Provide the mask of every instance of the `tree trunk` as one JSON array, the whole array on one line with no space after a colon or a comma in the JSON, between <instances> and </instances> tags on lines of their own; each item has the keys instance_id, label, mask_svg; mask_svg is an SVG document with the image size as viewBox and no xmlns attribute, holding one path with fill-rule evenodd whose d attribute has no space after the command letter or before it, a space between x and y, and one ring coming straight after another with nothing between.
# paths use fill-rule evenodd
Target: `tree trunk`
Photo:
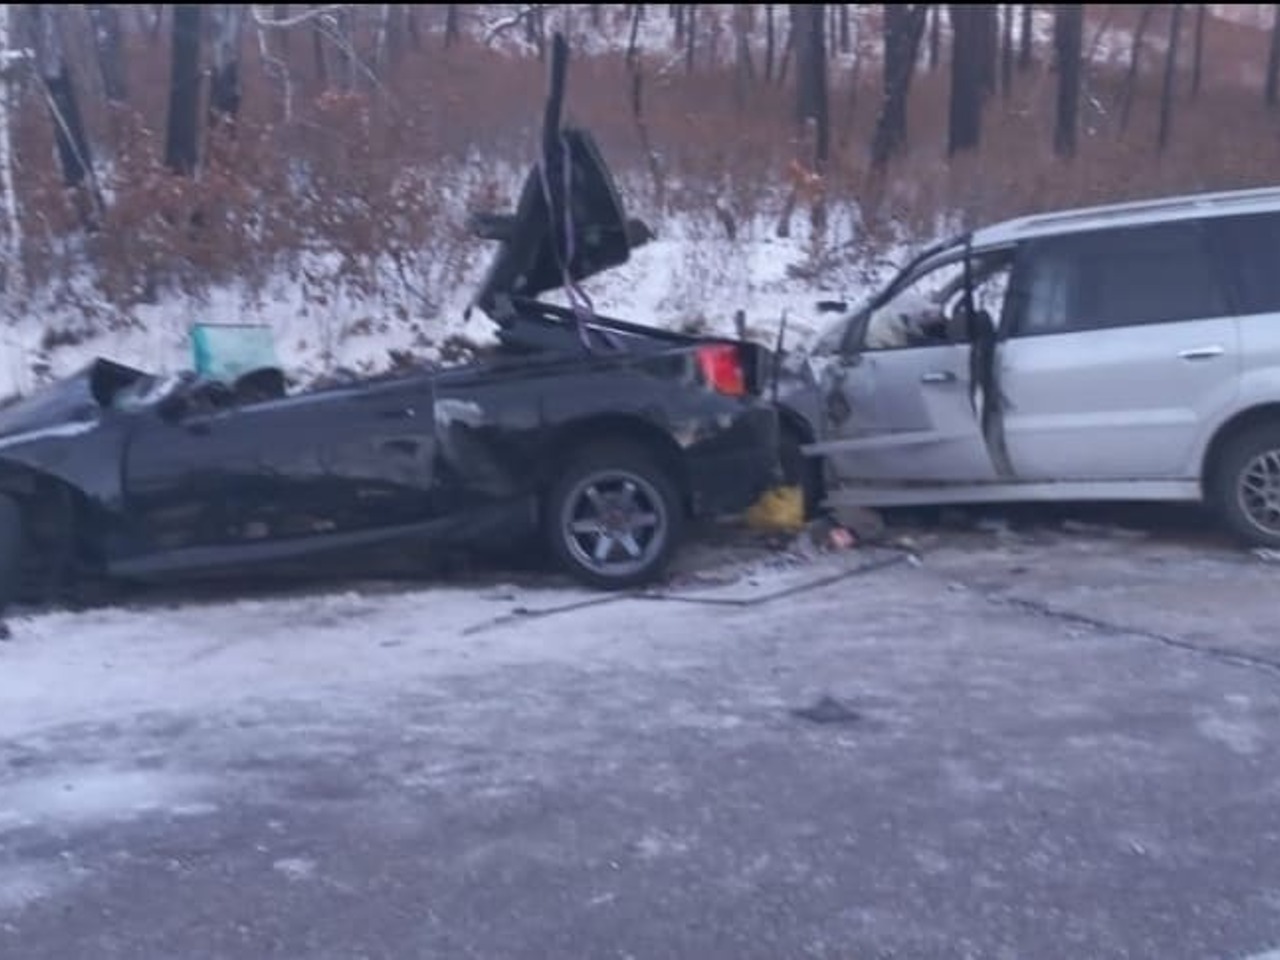
<instances>
[{"instance_id":1,"label":"tree trunk","mask_svg":"<svg viewBox=\"0 0 1280 960\"><path fill-rule=\"evenodd\" d=\"M1194 27L1193 50L1193 61L1190 93L1193 99L1197 98L1201 90L1202 80L1204 33L1207 8L1206 4L1196 4L1196 15Z\"/></svg>"},{"instance_id":2,"label":"tree trunk","mask_svg":"<svg viewBox=\"0 0 1280 960\"><path fill-rule=\"evenodd\" d=\"M212 127L223 121L234 121L238 114L242 99L240 64L240 49L243 30L243 19L246 7L240 4L224 4L215 6L212 12L214 23L213 56L208 103L208 120Z\"/></svg>"},{"instance_id":3,"label":"tree trunk","mask_svg":"<svg viewBox=\"0 0 1280 960\"><path fill-rule=\"evenodd\" d=\"M766 3L765 9L766 43L765 48L764 78L767 83L773 79L775 52L775 24L774 5Z\"/></svg>"},{"instance_id":4,"label":"tree trunk","mask_svg":"<svg viewBox=\"0 0 1280 960\"><path fill-rule=\"evenodd\" d=\"M385 77L385 70L389 61L389 48L392 23L393 5L380 3L377 7L372 58L372 68L375 74L380 77Z\"/></svg>"},{"instance_id":5,"label":"tree trunk","mask_svg":"<svg viewBox=\"0 0 1280 960\"><path fill-rule=\"evenodd\" d=\"M1170 22L1169 42L1166 58L1162 91L1157 142L1159 150L1163 151L1167 146L1171 132L1174 91L1176 76L1178 47L1179 45L1183 4L1173 4Z\"/></svg>"},{"instance_id":6,"label":"tree trunk","mask_svg":"<svg viewBox=\"0 0 1280 960\"><path fill-rule=\"evenodd\" d=\"M1013 27L1014 9L1013 4L1005 4L1003 8L1003 25L1000 62L1001 86L1001 95L1007 98L1011 94L1014 70L1014 31Z\"/></svg>"},{"instance_id":7,"label":"tree trunk","mask_svg":"<svg viewBox=\"0 0 1280 960\"><path fill-rule=\"evenodd\" d=\"M633 4L631 11L631 23L626 57L628 64L634 64L639 51L639 39L638 32L643 16L644 4Z\"/></svg>"},{"instance_id":8,"label":"tree trunk","mask_svg":"<svg viewBox=\"0 0 1280 960\"><path fill-rule=\"evenodd\" d=\"M349 8L343 7L337 11L332 27L334 35L333 42L338 50L340 69L340 82L343 90L349 92L356 90L358 77L358 63L354 48L353 14Z\"/></svg>"},{"instance_id":9,"label":"tree trunk","mask_svg":"<svg viewBox=\"0 0 1280 960\"><path fill-rule=\"evenodd\" d=\"M1142 5L1138 23L1133 34L1128 69L1122 95L1120 125L1122 132L1127 128L1131 112L1132 103L1135 95L1142 45L1153 14L1155 10L1155 4Z\"/></svg>"},{"instance_id":10,"label":"tree trunk","mask_svg":"<svg viewBox=\"0 0 1280 960\"><path fill-rule=\"evenodd\" d=\"M444 30L444 47L447 49L457 41L460 35L457 5L453 4L446 5Z\"/></svg>"},{"instance_id":11,"label":"tree trunk","mask_svg":"<svg viewBox=\"0 0 1280 960\"><path fill-rule=\"evenodd\" d=\"M930 11L930 5L922 4L909 5L885 4L884 11L883 99L872 142L872 165L880 170L905 147L907 139L907 109L914 66Z\"/></svg>"},{"instance_id":12,"label":"tree trunk","mask_svg":"<svg viewBox=\"0 0 1280 960\"><path fill-rule=\"evenodd\" d=\"M697 4L688 4L687 9L687 20L685 57L686 73L691 74L693 70L696 45L696 24Z\"/></svg>"},{"instance_id":13,"label":"tree trunk","mask_svg":"<svg viewBox=\"0 0 1280 960\"><path fill-rule=\"evenodd\" d=\"M22 262L23 234L20 219L20 210L15 187L12 129L16 99L14 78L11 70L0 70L0 191L4 214L4 259L3 290L8 301L13 305L21 301L25 294L25 273ZM13 6L0 3L0 57L5 63L22 46L15 41L12 19Z\"/></svg>"},{"instance_id":14,"label":"tree trunk","mask_svg":"<svg viewBox=\"0 0 1280 960\"><path fill-rule=\"evenodd\" d=\"M929 15L928 67L931 71L936 69L940 63L941 49L941 15L942 5L929 4Z\"/></svg>"},{"instance_id":15,"label":"tree trunk","mask_svg":"<svg viewBox=\"0 0 1280 960\"><path fill-rule=\"evenodd\" d=\"M785 85L788 73L790 61L794 52L795 43L794 38L794 30L789 26L783 46L782 54L777 75L777 82L780 87Z\"/></svg>"},{"instance_id":16,"label":"tree trunk","mask_svg":"<svg viewBox=\"0 0 1280 960\"><path fill-rule=\"evenodd\" d=\"M791 8L796 60L797 120L802 124L814 123L815 168L821 171L829 158L829 127L824 4L793 4Z\"/></svg>"},{"instance_id":17,"label":"tree trunk","mask_svg":"<svg viewBox=\"0 0 1280 960\"><path fill-rule=\"evenodd\" d=\"M989 97L996 93L999 74L999 61L1000 39L998 11L998 4L973 4L973 15L977 21L977 37L980 43L981 57L981 87L984 98Z\"/></svg>"},{"instance_id":18,"label":"tree trunk","mask_svg":"<svg viewBox=\"0 0 1280 960\"><path fill-rule=\"evenodd\" d=\"M948 157L964 150L975 149L980 145L982 112L984 93L984 50L981 36L984 26L979 5L951 4L949 10L952 32L951 86L949 108Z\"/></svg>"},{"instance_id":19,"label":"tree trunk","mask_svg":"<svg viewBox=\"0 0 1280 960\"><path fill-rule=\"evenodd\" d=\"M72 74L64 56L61 31L62 6L42 4L35 8L37 36L36 41L37 62L54 128L56 146L65 187L79 187L92 179L92 158Z\"/></svg>"},{"instance_id":20,"label":"tree trunk","mask_svg":"<svg viewBox=\"0 0 1280 960\"><path fill-rule=\"evenodd\" d=\"M682 44L684 40L685 30L685 22L684 15L685 5L679 4L672 4L671 9L675 23L674 27L675 33L675 39L678 44Z\"/></svg>"},{"instance_id":21,"label":"tree trunk","mask_svg":"<svg viewBox=\"0 0 1280 960\"><path fill-rule=\"evenodd\" d=\"M178 4L173 7L170 85L166 142L166 166L178 175L190 175L196 168L199 158L199 118L201 58L201 4Z\"/></svg>"},{"instance_id":22,"label":"tree trunk","mask_svg":"<svg viewBox=\"0 0 1280 960\"><path fill-rule=\"evenodd\" d=\"M1275 5L1269 56L1266 72L1264 97L1266 105L1274 108L1280 100L1280 4Z\"/></svg>"},{"instance_id":23,"label":"tree trunk","mask_svg":"<svg viewBox=\"0 0 1280 960\"><path fill-rule=\"evenodd\" d=\"M1083 39L1083 5L1057 5L1055 9L1054 28L1054 39L1058 76L1054 149L1059 156L1068 157L1075 156L1077 138Z\"/></svg>"},{"instance_id":24,"label":"tree trunk","mask_svg":"<svg viewBox=\"0 0 1280 960\"><path fill-rule=\"evenodd\" d=\"M87 10L94 37L94 47L103 84L104 93L108 101L114 103L125 103L128 98L127 82L124 59L122 28L119 9L116 5L87 5Z\"/></svg>"},{"instance_id":25,"label":"tree trunk","mask_svg":"<svg viewBox=\"0 0 1280 960\"><path fill-rule=\"evenodd\" d=\"M750 40L750 22L751 12L749 4L735 4L733 12L733 24L735 40L735 95L739 109L745 106L749 89L755 80L755 68L751 57Z\"/></svg>"},{"instance_id":26,"label":"tree trunk","mask_svg":"<svg viewBox=\"0 0 1280 960\"><path fill-rule=\"evenodd\" d=\"M1032 65L1032 45L1033 7L1029 4L1023 4L1021 9L1018 66L1020 70L1028 70Z\"/></svg>"},{"instance_id":27,"label":"tree trunk","mask_svg":"<svg viewBox=\"0 0 1280 960\"><path fill-rule=\"evenodd\" d=\"M327 90L329 85L329 73L327 59L324 48L323 28L317 17L312 22L311 31L316 80L321 90Z\"/></svg>"},{"instance_id":28,"label":"tree trunk","mask_svg":"<svg viewBox=\"0 0 1280 960\"><path fill-rule=\"evenodd\" d=\"M423 45L421 32L418 17L419 4L407 4L405 11L406 30L408 38L414 49L421 50ZM446 28L448 24L447 13L446 13ZM455 19L457 14L455 9Z\"/></svg>"},{"instance_id":29,"label":"tree trunk","mask_svg":"<svg viewBox=\"0 0 1280 960\"><path fill-rule=\"evenodd\" d=\"M846 54L852 51L852 33L851 29L849 4L839 4L839 44L841 52Z\"/></svg>"},{"instance_id":30,"label":"tree trunk","mask_svg":"<svg viewBox=\"0 0 1280 960\"><path fill-rule=\"evenodd\" d=\"M280 83L283 102L282 115L285 124L293 121L293 81L289 66L285 59L272 55L268 35L268 28L258 24L256 28L259 57L264 65ZM278 30L283 54L284 51L284 39L287 35L287 30ZM285 18L284 13L278 6L275 19L280 20Z\"/></svg>"}]
</instances>

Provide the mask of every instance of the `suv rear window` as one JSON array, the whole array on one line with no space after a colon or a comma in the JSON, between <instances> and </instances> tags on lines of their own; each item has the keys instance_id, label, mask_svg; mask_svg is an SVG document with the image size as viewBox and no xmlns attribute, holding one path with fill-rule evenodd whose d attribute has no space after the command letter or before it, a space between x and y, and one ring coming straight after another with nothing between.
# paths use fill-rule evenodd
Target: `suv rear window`
<instances>
[{"instance_id":1,"label":"suv rear window","mask_svg":"<svg viewBox=\"0 0 1280 960\"><path fill-rule=\"evenodd\" d=\"M1280 212L1229 217L1211 221L1208 225L1215 249L1221 250L1230 273L1240 312L1245 315L1280 311Z\"/></svg>"},{"instance_id":2,"label":"suv rear window","mask_svg":"<svg viewBox=\"0 0 1280 960\"><path fill-rule=\"evenodd\" d=\"M1024 250L1011 298L1015 335L1061 333L1216 317L1228 314L1224 292L1210 257L1202 225L1192 220L1148 226L1095 231L1031 241Z\"/></svg>"}]
</instances>

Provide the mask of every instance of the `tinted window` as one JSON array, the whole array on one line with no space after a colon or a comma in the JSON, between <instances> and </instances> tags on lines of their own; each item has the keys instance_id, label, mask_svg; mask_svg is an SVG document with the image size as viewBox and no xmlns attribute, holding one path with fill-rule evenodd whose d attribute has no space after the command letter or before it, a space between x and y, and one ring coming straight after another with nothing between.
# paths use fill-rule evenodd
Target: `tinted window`
<instances>
[{"instance_id":1,"label":"tinted window","mask_svg":"<svg viewBox=\"0 0 1280 960\"><path fill-rule=\"evenodd\" d=\"M1209 227L1215 248L1222 251L1234 284L1240 312L1247 314L1280 311L1280 214L1273 213L1225 218L1211 222Z\"/></svg>"},{"instance_id":2,"label":"tinted window","mask_svg":"<svg viewBox=\"0 0 1280 960\"><path fill-rule=\"evenodd\" d=\"M1205 237L1197 222L1180 222L1144 227L1091 232L1033 241L1025 248L1011 303L1017 333L1025 335L1076 331L1223 316L1229 311L1209 255Z\"/></svg>"}]
</instances>

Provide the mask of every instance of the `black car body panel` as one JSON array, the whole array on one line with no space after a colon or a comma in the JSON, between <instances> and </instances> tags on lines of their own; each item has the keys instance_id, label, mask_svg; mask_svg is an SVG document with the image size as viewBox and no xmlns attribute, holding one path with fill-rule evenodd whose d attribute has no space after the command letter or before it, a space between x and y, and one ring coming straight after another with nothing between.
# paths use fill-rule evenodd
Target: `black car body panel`
<instances>
[{"instance_id":1,"label":"black car body panel","mask_svg":"<svg viewBox=\"0 0 1280 960\"><path fill-rule=\"evenodd\" d=\"M464 368L428 369L286 395L283 375L251 375L229 385L186 375L161 378L105 359L0 412L0 493L36 504L53 487L65 512L35 510L54 531L74 523L75 553L108 574L142 578L308 560L334 551L399 540L457 544L492 538L511 542L540 524L540 502L572 453L587 444L625 440L644 449L679 489L688 515L740 512L777 478L777 414L764 398L765 352L754 344L684 335L530 299L625 261L632 247L650 236L641 222L628 219L604 159L587 133L558 128L567 47L556 38L542 160L530 171L515 214L477 216L472 226L500 246L476 301L499 326L499 350L491 360ZM703 366L707 350L730 350L741 378L725 388Z\"/></svg>"},{"instance_id":2,"label":"black car body panel","mask_svg":"<svg viewBox=\"0 0 1280 960\"><path fill-rule=\"evenodd\" d=\"M776 477L776 415L758 396L728 397L704 385L689 345L660 338L652 349L587 356L546 352L464 368L421 373L256 402L207 407L196 402L203 385L192 380L171 385L138 371L130 389L96 401L89 389L93 367L4 412L0 442L0 488L22 493L40 478L54 478L83 497L105 572L139 578L245 569L247 564L274 563L405 538L446 545L517 538L537 526L537 502L567 451L587 438L633 437L668 453L681 474L690 514L740 512Z\"/></svg>"}]
</instances>

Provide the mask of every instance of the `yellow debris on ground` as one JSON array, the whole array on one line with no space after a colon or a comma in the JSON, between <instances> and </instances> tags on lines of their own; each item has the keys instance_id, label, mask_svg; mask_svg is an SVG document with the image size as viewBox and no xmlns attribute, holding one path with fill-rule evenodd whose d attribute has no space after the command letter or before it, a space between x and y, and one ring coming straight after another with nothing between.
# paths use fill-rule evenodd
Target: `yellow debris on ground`
<instances>
[{"instance_id":1,"label":"yellow debris on ground","mask_svg":"<svg viewBox=\"0 0 1280 960\"><path fill-rule=\"evenodd\" d=\"M746 512L745 519L749 528L757 531L799 532L805 525L805 508L803 490L797 485L775 487L765 492Z\"/></svg>"}]
</instances>

